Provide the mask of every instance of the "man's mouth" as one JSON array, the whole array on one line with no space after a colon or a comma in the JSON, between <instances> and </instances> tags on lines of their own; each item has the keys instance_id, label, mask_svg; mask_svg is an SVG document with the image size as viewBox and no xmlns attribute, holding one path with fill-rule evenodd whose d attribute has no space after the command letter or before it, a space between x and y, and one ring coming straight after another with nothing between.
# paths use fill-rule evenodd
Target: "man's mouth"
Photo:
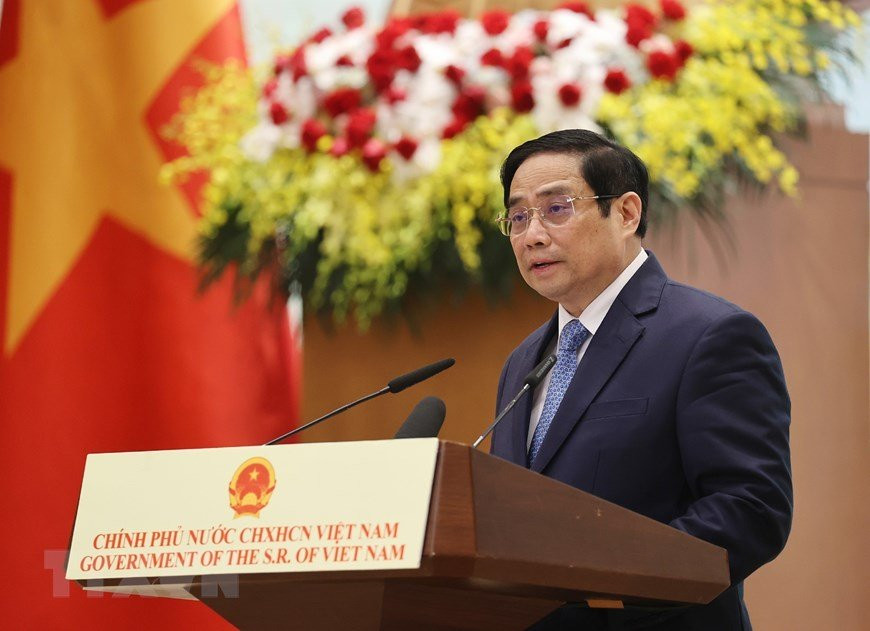
<instances>
[{"instance_id":1,"label":"man's mouth","mask_svg":"<svg viewBox=\"0 0 870 631\"><path fill-rule=\"evenodd\" d=\"M551 267L557 263L557 261L538 261L531 264L531 269L541 271L547 269Z\"/></svg>"}]
</instances>

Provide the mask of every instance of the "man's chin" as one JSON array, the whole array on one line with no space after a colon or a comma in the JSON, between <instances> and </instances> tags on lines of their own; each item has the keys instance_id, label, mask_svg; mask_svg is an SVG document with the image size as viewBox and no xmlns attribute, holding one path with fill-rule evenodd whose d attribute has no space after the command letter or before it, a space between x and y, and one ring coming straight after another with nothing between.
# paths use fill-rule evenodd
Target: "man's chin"
<instances>
[{"instance_id":1,"label":"man's chin","mask_svg":"<svg viewBox=\"0 0 870 631\"><path fill-rule=\"evenodd\" d=\"M558 287L552 283L530 282L529 285L534 291L544 298L556 303L561 303L564 296L564 288Z\"/></svg>"}]
</instances>

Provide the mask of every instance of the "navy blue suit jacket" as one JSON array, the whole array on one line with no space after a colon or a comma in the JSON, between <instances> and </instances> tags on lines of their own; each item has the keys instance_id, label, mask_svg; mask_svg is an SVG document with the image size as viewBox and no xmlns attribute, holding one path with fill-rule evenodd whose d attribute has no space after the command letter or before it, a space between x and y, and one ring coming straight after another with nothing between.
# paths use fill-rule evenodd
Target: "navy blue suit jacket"
<instances>
[{"instance_id":1,"label":"navy blue suit jacket","mask_svg":"<svg viewBox=\"0 0 870 631\"><path fill-rule=\"evenodd\" d=\"M592 339L546 435L531 469L725 548L728 552L732 586L711 604L658 614L596 611L577 607L564 608L540 624L540 628L605 629L701 629L705 631L751 629L742 599L742 579L781 552L789 532L793 510L788 437L790 406L779 356L764 326L752 315L721 298L669 280L652 253L620 293ZM505 363L499 383L497 409L501 409L522 386L523 377L538 363L557 330L556 314L517 347ZM526 449L531 403L529 396L504 419L493 435L491 453L527 467Z\"/></svg>"}]
</instances>

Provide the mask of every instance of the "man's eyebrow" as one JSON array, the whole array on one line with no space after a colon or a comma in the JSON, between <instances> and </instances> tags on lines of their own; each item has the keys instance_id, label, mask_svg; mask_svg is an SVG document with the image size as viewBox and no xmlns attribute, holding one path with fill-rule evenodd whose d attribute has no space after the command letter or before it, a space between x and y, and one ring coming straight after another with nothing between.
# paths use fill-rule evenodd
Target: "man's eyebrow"
<instances>
[{"instance_id":1,"label":"man's eyebrow","mask_svg":"<svg viewBox=\"0 0 870 631\"><path fill-rule=\"evenodd\" d=\"M539 197L543 197L555 194L568 194L573 192L573 189L571 185L567 183L558 183L556 184L548 185L543 188L538 190L536 194Z\"/></svg>"},{"instance_id":2,"label":"man's eyebrow","mask_svg":"<svg viewBox=\"0 0 870 631\"><path fill-rule=\"evenodd\" d=\"M565 194L567 195L573 193L573 186L569 183L555 183L553 184L545 185L545 187L536 191L536 197L540 198L556 194ZM524 199L523 195L516 194L509 197L508 206L512 206Z\"/></svg>"},{"instance_id":3,"label":"man's eyebrow","mask_svg":"<svg viewBox=\"0 0 870 631\"><path fill-rule=\"evenodd\" d=\"M523 199L523 195L513 195L509 197L508 202L508 207L513 206Z\"/></svg>"}]
</instances>

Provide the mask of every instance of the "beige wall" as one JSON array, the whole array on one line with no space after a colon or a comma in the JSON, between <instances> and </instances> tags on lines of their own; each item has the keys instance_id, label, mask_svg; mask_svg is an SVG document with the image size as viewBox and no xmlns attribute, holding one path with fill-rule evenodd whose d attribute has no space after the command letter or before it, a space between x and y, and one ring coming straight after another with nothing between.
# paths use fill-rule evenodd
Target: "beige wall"
<instances>
[{"instance_id":1,"label":"beige wall","mask_svg":"<svg viewBox=\"0 0 870 631\"><path fill-rule=\"evenodd\" d=\"M845 133L838 110L816 109L809 143L791 143L790 155L802 172L802 198L796 202L774 195L745 195L730 201L735 246L720 264L689 221L675 231L655 231L648 242L672 277L720 294L757 314L768 327L782 355L793 404L792 443L796 509L794 526L786 552L747 581L747 602L757 631L827 630L852 631L870 628L865 610L870 593L870 557L867 550L870 527L870 421L868 417L868 138ZM503 359L520 340L550 314L553 306L521 287L508 307L491 308L477 295L457 304L434 305L419 323L420 334L415 337L406 326L377 326L365 335L346 329L330 335L309 318L306 322L303 418L308 419L379 387L398 374L448 355L458 359L455 368L411 390L370 402L309 432L305 440L345 440L390 437L419 399L430 394L444 398L449 411L441 437L469 443L491 422L497 381Z\"/></svg>"},{"instance_id":2,"label":"beige wall","mask_svg":"<svg viewBox=\"0 0 870 631\"><path fill-rule=\"evenodd\" d=\"M747 580L747 602L756 630L823 630L854 631L870 629L865 607L870 593L870 420L868 416L868 148L867 137L844 133L838 111L817 110L808 145L793 144L790 153L802 172L802 199L795 202L775 197L733 200L730 206L735 218L736 257L721 271L706 248L699 248L696 267L686 264L685 248L680 252L667 245L667 239L651 239L671 276L713 291L753 311L767 324L781 354L792 399L792 450L795 491L795 518L791 537L783 555Z\"/></svg>"}]
</instances>

